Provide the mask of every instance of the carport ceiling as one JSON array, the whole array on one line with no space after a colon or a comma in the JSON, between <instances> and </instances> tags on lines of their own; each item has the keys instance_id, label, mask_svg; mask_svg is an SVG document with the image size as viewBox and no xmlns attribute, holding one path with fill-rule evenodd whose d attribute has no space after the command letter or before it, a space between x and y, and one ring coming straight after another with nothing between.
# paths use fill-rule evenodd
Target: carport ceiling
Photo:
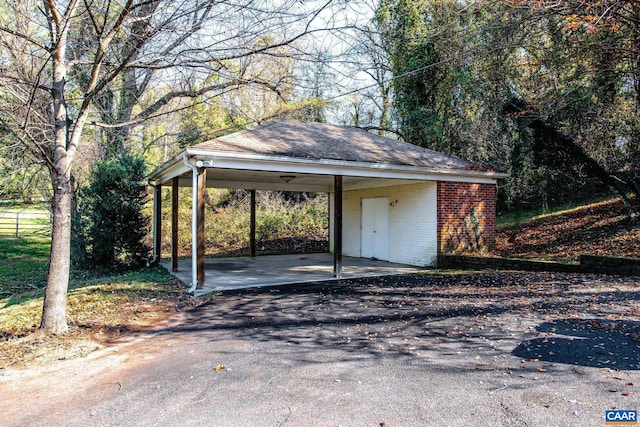
<instances>
[{"instance_id":1,"label":"carport ceiling","mask_svg":"<svg viewBox=\"0 0 640 427\"><path fill-rule=\"evenodd\" d=\"M305 174L282 172L274 172L215 168L208 171L207 178L207 188L247 189L289 191L320 192L332 192L334 183L333 175ZM343 180L344 190L352 190L382 187L415 183L420 181L416 180L382 179L345 176ZM190 187L192 183L191 174L187 173L179 178L179 187Z\"/></svg>"}]
</instances>

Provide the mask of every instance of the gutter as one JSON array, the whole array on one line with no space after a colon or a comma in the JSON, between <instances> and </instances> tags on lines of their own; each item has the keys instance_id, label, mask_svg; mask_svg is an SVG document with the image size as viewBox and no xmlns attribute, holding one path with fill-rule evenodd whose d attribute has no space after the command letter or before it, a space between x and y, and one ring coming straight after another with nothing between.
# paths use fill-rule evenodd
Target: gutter
<instances>
[{"instance_id":1,"label":"gutter","mask_svg":"<svg viewBox=\"0 0 640 427\"><path fill-rule=\"evenodd\" d=\"M458 178L464 178L474 180L495 180L508 177L507 173L496 171L484 171L468 169L451 169L435 167L428 168L404 165L350 161L331 159L317 159L248 153L226 152L211 150L189 148L175 158L158 167L148 176L149 180L163 183L185 172L184 164L191 169L192 165L184 162L184 157L188 156L202 161L204 167L220 167L225 169L251 170L277 173L284 172L324 175L340 175L366 178L371 177L395 179L408 179L426 181L435 181L441 179L447 181L454 181ZM396 176L381 176L383 175L398 175Z\"/></svg>"},{"instance_id":2,"label":"gutter","mask_svg":"<svg viewBox=\"0 0 640 427\"><path fill-rule=\"evenodd\" d=\"M309 166L313 168L324 167L374 171L403 172L411 173L416 175L429 174L448 176L458 176L497 179L509 177L508 173L496 171L485 171L470 169L444 169L429 167L430 168L397 164L377 163L332 159L313 159L275 155L271 155L248 153L227 152L202 149L187 148L184 153L199 158L208 167L215 167L216 160L220 161L225 160L236 162L251 162L278 163L292 165ZM350 176L347 170L342 175ZM322 173L310 171L306 173ZM327 174L331 176L332 172Z\"/></svg>"}]
</instances>

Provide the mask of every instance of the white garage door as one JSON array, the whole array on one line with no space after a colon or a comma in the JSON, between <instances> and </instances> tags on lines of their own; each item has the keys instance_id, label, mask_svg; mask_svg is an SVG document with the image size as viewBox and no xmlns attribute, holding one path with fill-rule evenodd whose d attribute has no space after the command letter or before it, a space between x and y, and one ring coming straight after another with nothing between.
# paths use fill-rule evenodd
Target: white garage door
<instances>
[{"instance_id":1,"label":"white garage door","mask_svg":"<svg viewBox=\"0 0 640 427\"><path fill-rule=\"evenodd\" d=\"M362 222L361 245L361 257L366 258L372 258L382 260L389 260L389 237L388 233L389 229L389 202L387 197L380 197L376 198L362 198Z\"/></svg>"}]
</instances>

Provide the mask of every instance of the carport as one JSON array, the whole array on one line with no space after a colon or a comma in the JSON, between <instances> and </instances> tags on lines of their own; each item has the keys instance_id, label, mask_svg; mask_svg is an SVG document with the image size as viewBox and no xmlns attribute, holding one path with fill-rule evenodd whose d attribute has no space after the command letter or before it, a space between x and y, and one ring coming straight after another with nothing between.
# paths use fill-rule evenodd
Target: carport
<instances>
[{"instance_id":1,"label":"carport","mask_svg":"<svg viewBox=\"0 0 640 427\"><path fill-rule=\"evenodd\" d=\"M443 243L444 230L450 234L455 227L447 227L447 217L441 217L439 193L448 194L448 200L461 194L468 195L467 187L481 198L481 220L488 213L495 223L495 180L505 175L468 161L366 132L357 128L291 120L275 120L252 128L205 142L191 147L150 174L149 183L154 189L154 261L160 260L161 236L161 186L172 186L171 270L175 272L188 267L179 265L177 251L178 188L191 186L192 190L192 251L190 267L191 290L204 289L206 267L204 234L205 224L204 196L206 188L247 189L251 194L251 226L250 237L251 257L255 256L255 190L320 192L329 194L330 239L329 246L332 256L331 277L343 278L343 252L355 258L365 258L419 266L434 266ZM462 191L445 183L462 184ZM491 242L491 230L489 230L487 242Z\"/></svg>"}]
</instances>

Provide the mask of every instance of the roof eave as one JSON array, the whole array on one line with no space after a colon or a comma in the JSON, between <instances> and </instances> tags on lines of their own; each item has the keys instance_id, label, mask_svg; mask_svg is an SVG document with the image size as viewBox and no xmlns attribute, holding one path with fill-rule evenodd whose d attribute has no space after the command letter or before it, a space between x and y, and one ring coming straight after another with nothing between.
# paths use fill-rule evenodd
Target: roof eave
<instances>
[{"instance_id":1,"label":"roof eave","mask_svg":"<svg viewBox=\"0 0 640 427\"><path fill-rule=\"evenodd\" d=\"M153 171L147 175L148 182L152 185L162 184L175 177L177 177L189 171L189 169L184 163L183 159L185 155L185 151L179 155L157 167Z\"/></svg>"},{"instance_id":2,"label":"roof eave","mask_svg":"<svg viewBox=\"0 0 640 427\"><path fill-rule=\"evenodd\" d=\"M343 167L349 169L366 169L380 171L398 171L460 176L473 177L479 177L495 179L506 178L510 174L502 172L459 169L445 169L429 168L404 165L350 161L331 159L309 159L285 156L229 152L206 150L189 148L185 152L188 157L196 158L203 161L206 166L211 167L221 167L226 162L236 162L240 163L245 162L255 166L255 162L294 164L316 167L320 169L330 167ZM206 161L214 162L208 164L207 165Z\"/></svg>"},{"instance_id":3,"label":"roof eave","mask_svg":"<svg viewBox=\"0 0 640 427\"><path fill-rule=\"evenodd\" d=\"M189 171L183 160L185 157L194 161L202 161L203 167L246 170L316 174L321 175L336 175L423 180L439 180L454 181L458 178L464 178L471 181L486 182L494 182L498 179L510 176L501 172L458 169L447 169L425 168L412 166L327 159L308 159L283 156L214 151L192 148L188 148L178 156L155 169L147 178L152 185L160 185Z\"/></svg>"}]
</instances>

